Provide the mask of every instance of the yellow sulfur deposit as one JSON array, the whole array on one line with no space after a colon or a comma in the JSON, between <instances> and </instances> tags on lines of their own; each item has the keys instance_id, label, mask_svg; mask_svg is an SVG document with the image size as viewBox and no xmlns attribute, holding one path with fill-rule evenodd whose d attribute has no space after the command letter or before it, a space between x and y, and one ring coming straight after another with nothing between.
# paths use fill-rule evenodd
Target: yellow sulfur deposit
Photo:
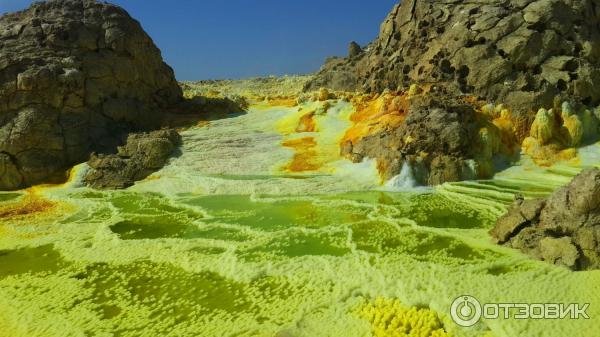
<instances>
[{"instance_id":1,"label":"yellow sulfur deposit","mask_svg":"<svg viewBox=\"0 0 600 337\"><path fill-rule=\"evenodd\" d=\"M378 96L369 96L367 95L355 97L352 101L356 111L351 115L350 120L353 124L346 132L341 143L349 142L354 143L364 137L389 128L393 129L401 125L404 121L409 108L408 94L393 94L388 92Z\"/></svg>"},{"instance_id":2,"label":"yellow sulfur deposit","mask_svg":"<svg viewBox=\"0 0 600 337\"><path fill-rule=\"evenodd\" d=\"M580 145L583 138L584 132L583 125L578 115L566 115L563 110L563 126L561 130L567 144L566 145L570 147L576 147Z\"/></svg>"},{"instance_id":3,"label":"yellow sulfur deposit","mask_svg":"<svg viewBox=\"0 0 600 337\"><path fill-rule=\"evenodd\" d=\"M499 152L500 146L500 136L499 131L496 127L490 126L492 127L484 127L479 130L479 142L481 145L480 152L478 153L482 158L491 159L495 153Z\"/></svg>"},{"instance_id":4,"label":"yellow sulfur deposit","mask_svg":"<svg viewBox=\"0 0 600 337\"><path fill-rule=\"evenodd\" d=\"M315 111L310 111L301 117L299 121L295 131L298 133L307 132L315 132L316 128L316 123L314 119L315 115Z\"/></svg>"},{"instance_id":5,"label":"yellow sulfur deposit","mask_svg":"<svg viewBox=\"0 0 600 337\"><path fill-rule=\"evenodd\" d=\"M429 309L421 309L414 307L406 307L397 300L387 299L379 297L373 302L361 306L357 311L358 316L369 321L372 326L372 332L375 337L451 337L445 330L436 313Z\"/></svg>"},{"instance_id":6,"label":"yellow sulfur deposit","mask_svg":"<svg viewBox=\"0 0 600 337\"><path fill-rule=\"evenodd\" d=\"M302 138L283 141L282 146L293 149L295 153L290 163L284 166L282 170L289 172L306 172L315 171L322 167L323 163L319 161L317 153L315 149L317 145L313 137L304 137Z\"/></svg>"},{"instance_id":7,"label":"yellow sulfur deposit","mask_svg":"<svg viewBox=\"0 0 600 337\"><path fill-rule=\"evenodd\" d=\"M329 99L330 98L330 94L328 90L325 88L321 88L319 91L317 98L318 101L325 101Z\"/></svg>"},{"instance_id":8,"label":"yellow sulfur deposit","mask_svg":"<svg viewBox=\"0 0 600 337\"><path fill-rule=\"evenodd\" d=\"M479 130L479 134L477 154L477 161L478 165L477 174L481 177L493 177L494 171L492 159L494 155L499 152L501 143L501 138L499 130L492 125L491 126L482 128Z\"/></svg>"},{"instance_id":9,"label":"yellow sulfur deposit","mask_svg":"<svg viewBox=\"0 0 600 337\"><path fill-rule=\"evenodd\" d=\"M507 109L502 109L499 113L499 117L493 120L493 124L495 125L499 132L501 144L500 151L506 155L511 156L518 152L520 147L516 135L515 127L512 119L513 117L511 111Z\"/></svg>"},{"instance_id":10,"label":"yellow sulfur deposit","mask_svg":"<svg viewBox=\"0 0 600 337\"><path fill-rule=\"evenodd\" d=\"M57 203L43 198L33 191L28 191L28 193L19 199L17 202L4 205L0 205L0 223L6 221L15 221L18 219L29 219L37 217L36 216L47 215L53 212L57 209Z\"/></svg>"},{"instance_id":11,"label":"yellow sulfur deposit","mask_svg":"<svg viewBox=\"0 0 600 337\"><path fill-rule=\"evenodd\" d=\"M485 115L492 119L500 117L499 116L499 112L495 105L493 104L487 104L482 107L481 108L481 112Z\"/></svg>"},{"instance_id":12,"label":"yellow sulfur deposit","mask_svg":"<svg viewBox=\"0 0 600 337\"><path fill-rule=\"evenodd\" d=\"M409 98L411 98L418 95L422 93L424 91L416 84L412 84L409 88L408 93L407 93Z\"/></svg>"},{"instance_id":13,"label":"yellow sulfur deposit","mask_svg":"<svg viewBox=\"0 0 600 337\"><path fill-rule=\"evenodd\" d=\"M531 127L530 135L538 141L540 145L544 145L549 144L553 137L553 131L555 126L554 121L554 116L552 110L540 109L536 115L535 119Z\"/></svg>"},{"instance_id":14,"label":"yellow sulfur deposit","mask_svg":"<svg viewBox=\"0 0 600 337\"><path fill-rule=\"evenodd\" d=\"M296 98L297 97L291 96L276 96L274 97L266 97L264 101L266 102L268 106L273 107L281 106L282 107L293 107L297 105Z\"/></svg>"},{"instance_id":15,"label":"yellow sulfur deposit","mask_svg":"<svg viewBox=\"0 0 600 337\"><path fill-rule=\"evenodd\" d=\"M0 202L0 240L9 238L30 239L46 235L50 232L58 231L58 228L53 226L46 226L39 223L42 219L51 221L58 219L76 209L72 205L66 202L59 202L48 199L41 193L34 188L24 190L25 194L11 201L5 202Z\"/></svg>"},{"instance_id":16,"label":"yellow sulfur deposit","mask_svg":"<svg viewBox=\"0 0 600 337\"><path fill-rule=\"evenodd\" d=\"M584 140L588 141L593 140L597 136L598 132L598 121L595 116L593 112L589 109L585 109L582 115L581 121L583 125L583 136Z\"/></svg>"},{"instance_id":17,"label":"yellow sulfur deposit","mask_svg":"<svg viewBox=\"0 0 600 337\"><path fill-rule=\"evenodd\" d=\"M584 131L582 122L579 117L575 112L573 106L568 102L563 102L561 109L561 116L563 123L561 130L561 134L563 137L565 145L569 147L575 147L579 146L583 138Z\"/></svg>"},{"instance_id":18,"label":"yellow sulfur deposit","mask_svg":"<svg viewBox=\"0 0 600 337\"><path fill-rule=\"evenodd\" d=\"M597 113L587 108L577 109L569 102L562 102L557 97L554 102L554 108L550 110L540 109L537 114L530 128L530 136L524 139L522 146L523 151L533 159L535 163L541 166L548 166L558 161L562 161L576 159L578 147L597 141L599 123Z\"/></svg>"},{"instance_id":19,"label":"yellow sulfur deposit","mask_svg":"<svg viewBox=\"0 0 600 337\"><path fill-rule=\"evenodd\" d=\"M533 162L539 166L548 167L558 162L576 159L577 155L577 149L573 148L569 148L565 149L557 143L550 144L545 146L540 145L537 139L528 136L523 142L522 147L524 152L532 158Z\"/></svg>"}]
</instances>

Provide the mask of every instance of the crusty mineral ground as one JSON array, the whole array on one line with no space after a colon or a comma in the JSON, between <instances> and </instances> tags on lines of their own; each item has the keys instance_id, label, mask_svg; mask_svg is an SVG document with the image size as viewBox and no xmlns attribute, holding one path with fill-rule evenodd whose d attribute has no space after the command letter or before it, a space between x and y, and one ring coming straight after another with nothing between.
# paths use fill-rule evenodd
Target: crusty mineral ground
<instances>
[{"instance_id":1,"label":"crusty mineral ground","mask_svg":"<svg viewBox=\"0 0 600 337\"><path fill-rule=\"evenodd\" d=\"M25 11L5 15L0 18L0 160L0 190L15 189L39 183L64 180L66 170L74 164L85 161L91 151L114 151L129 130L155 128L161 120L161 109L180 101L182 94L171 68L162 61L161 53L138 23L119 7L90 0L53 0L35 4Z\"/></svg>"},{"instance_id":2,"label":"crusty mineral ground","mask_svg":"<svg viewBox=\"0 0 600 337\"><path fill-rule=\"evenodd\" d=\"M349 58L331 58L306 89L313 90L323 87L340 90L360 90L380 92L386 89L406 88L413 83L445 86L457 93L473 94L489 101L507 104L516 111L526 111L550 106L555 95L567 95L595 105L600 104L600 91L596 89L600 84L600 26L600 2L595 0L509 0L469 1L405 0L395 7L382 25L379 37L358 54L354 50Z\"/></svg>"},{"instance_id":3,"label":"crusty mineral ground","mask_svg":"<svg viewBox=\"0 0 600 337\"><path fill-rule=\"evenodd\" d=\"M590 303L589 317L600 317L600 272L576 272L532 259L518 251L492 243L487 233L518 192L528 199L544 197L571 180L580 167L564 163L545 169L525 161L497 174L492 180L449 183L433 188L383 191L373 159L354 164L339 157L339 140L351 125L352 103L341 101L308 102L298 107L255 105L246 112L182 131L181 155L171 158L164 168L126 190L99 191L80 186L77 173L71 184L0 194L0 337L73 337L86 335L155 336L245 336L310 337L333 336L356 337L392 335L410 329L421 336L441 336L426 331L443 329L451 337L563 337L567 336L596 337L597 320L483 320L473 328L462 328L451 321L449 309L454 298L469 293L484 303ZM582 152L578 166L600 162ZM303 116L315 110L311 124ZM598 147L592 146L589 154L600 154ZM321 113L326 102L331 103L325 114Z\"/></svg>"}]
</instances>

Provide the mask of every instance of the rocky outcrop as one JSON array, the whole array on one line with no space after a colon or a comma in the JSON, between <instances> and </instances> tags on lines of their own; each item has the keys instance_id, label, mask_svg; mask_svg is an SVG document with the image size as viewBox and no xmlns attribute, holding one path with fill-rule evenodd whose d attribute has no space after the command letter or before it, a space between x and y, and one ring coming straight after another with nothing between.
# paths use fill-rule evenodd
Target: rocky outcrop
<instances>
[{"instance_id":1,"label":"rocky outcrop","mask_svg":"<svg viewBox=\"0 0 600 337\"><path fill-rule=\"evenodd\" d=\"M52 0L33 5L25 11L5 15L0 18L0 173L0 189L15 189L43 182L59 181L65 179L65 171L73 164L86 161L91 151L114 152L126 133L133 130L157 129L161 120L162 109L180 101L183 95L174 77L172 69L163 62L160 52L138 22L133 19L121 8L92 0Z\"/></svg>"},{"instance_id":2,"label":"rocky outcrop","mask_svg":"<svg viewBox=\"0 0 600 337\"><path fill-rule=\"evenodd\" d=\"M353 41L352 41L349 46L349 48L348 57L351 59L359 56L362 52L363 51L361 47L357 42Z\"/></svg>"},{"instance_id":3,"label":"rocky outcrop","mask_svg":"<svg viewBox=\"0 0 600 337\"><path fill-rule=\"evenodd\" d=\"M98 189L119 189L128 187L134 184L135 181L141 180L163 167L176 148L181 142L181 137L174 129L167 129L145 133L134 133L130 134L124 146L118 147L118 154L92 154L91 159L87 162L90 168L84 178L84 182L89 186Z\"/></svg>"},{"instance_id":4,"label":"rocky outcrop","mask_svg":"<svg viewBox=\"0 0 600 337\"><path fill-rule=\"evenodd\" d=\"M358 163L365 158L377 159L379 169L383 179L388 180L399 174L404 165L409 165L413 175L419 184L435 185L447 182L490 177L493 173L494 160L508 159L515 154L514 141L508 140L503 142L504 138L508 139L512 133L512 128L505 137L503 130L489 116L479 113L473 105L442 93L429 93L424 95L419 95L409 99L407 111L400 110L403 120L399 126L385 128L356 139L344 141L341 146L341 154Z\"/></svg>"},{"instance_id":5,"label":"rocky outcrop","mask_svg":"<svg viewBox=\"0 0 600 337\"><path fill-rule=\"evenodd\" d=\"M600 269L600 169L588 169L579 174L569 185L557 191L545 200L517 200L505 215L500 218L490 233L498 243L518 249L538 259L577 270Z\"/></svg>"},{"instance_id":6,"label":"rocky outcrop","mask_svg":"<svg viewBox=\"0 0 600 337\"><path fill-rule=\"evenodd\" d=\"M379 37L361 53L352 52L349 58L330 58L314 79L306 85L306 90L315 90L322 87L338 90L377 92L407 88L412 83L442 86L455 93L473 94L488 101L506 104L516 112L536 111L541 107L550 108L554 97L558 95L568 96L586 103L597 105L600 101L600 0L494 0L469 2L463 1L406 0L395 6L381 27Z\"/></svg>"}]
</instances>

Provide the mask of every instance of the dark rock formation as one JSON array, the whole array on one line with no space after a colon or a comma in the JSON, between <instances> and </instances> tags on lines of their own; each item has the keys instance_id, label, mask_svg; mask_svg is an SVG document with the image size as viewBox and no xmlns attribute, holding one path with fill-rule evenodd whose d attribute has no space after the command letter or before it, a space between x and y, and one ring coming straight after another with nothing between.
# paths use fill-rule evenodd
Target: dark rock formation
<instances>
[{"instance_id":1,"label":"dark rock formation","mask_svg":"<svg viewBox=\"0 0 600 337\"><path fill-rule=\"evenodd\" d=\"M490 233L496 239L498 243L518 249L536 258L576 270L600 269L600 169L588 169L579 174L569 185L557 191L546 200L517 200L510 209L507 214L500 218Z\"/></svg>"},{"instance_id":2,"label":"dark rock formation","mask_svg":"<svg viewBox=\"0 0 600 337\"><path fill-rule=\"evenodd\" d=\"M171 68L163 62L160 52L138 22L133 19L121 8L91 0L52 0L44 3L37 3L24 11L5 15L0 18L0 173L0 189L15 189L43 182L59 181L65 179L65 172L72 164L86 161L91 151L108 152L113 151L128 131L158 128L161 118L161 110L181 100L182 94Z\"/></svg>"},{"instance_id":3,"label":"dark rock formation","mask_svg":"<svg viewBox=\"0 0 600 337\"><path fill-rule=\"evenodd\" d=\"M349 46L349 48L348 57L351 59L356 57L360 55L363 51L360 45L354 41L352 41Z\"/></svg>"},{"instance_id":4,"label":"dark rock formation","mask_svg":"<svg viewBox=\"0 0 600 337\"><path fill-rule=\"evenodd\" d=\"M163 167L176 148L181 142L181 137L174 129L167 129L145 133L134 133L130 134L124 146L118 147L118 154L92 154L91 158L88 162L90 168L83 180L88 186L99 189L116 189L125 188L133 185L135 181L141 180L147 177L152 173Z\"/></svg>"},{"instance_id":5,"label":"dark rock formation","mask_svg":"<svg viewBox=\"0 0 600 337\"><path fill-rule=\"evenodd\" d=\"M552 106L553 96L563 95L596 105L600 102L600 0L495 0L470 2L465 1L406 0L396 5L383 24L378 38L359 56L329 59L313 81L307 84L306 90L315 90L321 87L340 90L380 92L387 88L392 90L407 88L411 83L441 85L456 93L472 94L493 102L505 103L516 111L524 112Z\"/></svg>"},{"instance_id":6,"label":"dark rock formation","mask_svg":"<svg viewBox=\"0 0 600 337\"><path fill-rule=\"evenodd\" d=\"M362 161L365 157L377 159L382 177L387 180L398 174L405 163L411 166L414 176L420 184L435 185L443 183L490 176L493 172L493 160L503 158L509 159L513 152L501 142L502 134L500 129L477 113L472 105L458 100L445 94L431 93L413 98L404 123L398 127L388 129L366 136L353 144L349 142L342 144L342 154L356 162Z\"/></svg>"},{"instance_id":7,"label":"dark rock formation","mask_svg":"<svg viewBox=\"0 0 600 337\"><path fill-rule=\"evenodd\" d=\"M188 110L197 111L205 113L209 113L228 114L243 113L248 109L249 105L248 101L242 96L233 95L232 97L211 97L197 96L188 100L185 105L188 105ZM185 83L182 87L185 88Z\"/></svg>"}]
</instances>

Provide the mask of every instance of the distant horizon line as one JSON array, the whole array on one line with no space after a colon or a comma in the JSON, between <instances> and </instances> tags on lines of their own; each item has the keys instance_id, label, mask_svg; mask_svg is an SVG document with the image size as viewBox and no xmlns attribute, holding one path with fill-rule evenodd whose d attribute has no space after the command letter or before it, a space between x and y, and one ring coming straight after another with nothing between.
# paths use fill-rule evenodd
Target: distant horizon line
<instances>
[{"instance_id":1,"label":"distant horizon line","mask_svg":"<svg viewBox=\"0 0 600 337\"><path fill-rule=\"evenodd\" d=\"M257 75L244 77L234 78L210 78L190 80L181 80L176 78L177 82L183 83L188 82L216 81L237 81L244 80L265 79L276 78L303 77L314 76L318 72L311 72L313 73L295 74L287 74L277 75L273 74L269 75Z\"/></svg>"}]
</instances>

